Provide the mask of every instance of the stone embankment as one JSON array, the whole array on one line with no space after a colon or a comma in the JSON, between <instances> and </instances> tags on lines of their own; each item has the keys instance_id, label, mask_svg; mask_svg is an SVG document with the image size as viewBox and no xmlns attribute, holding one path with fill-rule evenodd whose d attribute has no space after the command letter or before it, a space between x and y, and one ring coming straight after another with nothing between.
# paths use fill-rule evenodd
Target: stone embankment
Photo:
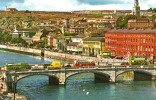
<instances>
[{"instance_id":1,"label":"stone embankment","mask_svg":"<svg viewBox=\"0 0 156 100\"><path fill-rule=\"evenodd\" d=\"M14 46L8 45L0 45L1 50L2 49L14 51L23 52L33 54L40 55L38 56L44 55L44 57L56 59L67 61L82 60L90 60L95 61L98 65L102 65L103 66L107 64L118 65L120 65L122 61L123 62L129 62L126 60L122 60L114 59L99 57L92 57L81 55L75 55L63 53L54 52L49 50L44 50L31 48L21 47Z\"/></svg>"},{"instance_id":2,"label":"stone embankment","mask_svg":"<svg viewBox=\"0 0 156 100\"><path fill-rule=\"evenodd\" d=\"M0 94L6 94L7 92L7 86L5 80L5 78L6 76L4 72L2 72L0 76Z\"/></svg>"}]
</instances>

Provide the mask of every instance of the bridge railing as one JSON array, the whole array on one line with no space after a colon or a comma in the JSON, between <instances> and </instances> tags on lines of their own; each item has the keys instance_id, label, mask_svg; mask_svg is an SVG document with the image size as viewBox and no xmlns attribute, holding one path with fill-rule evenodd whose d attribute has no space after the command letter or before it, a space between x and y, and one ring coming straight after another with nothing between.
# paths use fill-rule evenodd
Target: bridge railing
<instances>
[{"instance_id":1,"label":"bridge railing","mask_svg":"<svg viewBox=\"0 0 156 100\"><path fill-rule=\"evenodd\" d=\"M38 72L44 71L42 72L49 71L54 71L52 72L57 71L55 72L60 71L69 70L67 71L72 70L96 70L94 69L101 70L156 70L156 66L149 66L151 67L145 66L102 66L104 67L98 66L94 66L90 67L65 67L51 68L36 69L22 69L12 70L8 70L8 72L13 73L15 73L15 71L18 72L36 72L40 71Z\"/></svg>"}]
</instances>

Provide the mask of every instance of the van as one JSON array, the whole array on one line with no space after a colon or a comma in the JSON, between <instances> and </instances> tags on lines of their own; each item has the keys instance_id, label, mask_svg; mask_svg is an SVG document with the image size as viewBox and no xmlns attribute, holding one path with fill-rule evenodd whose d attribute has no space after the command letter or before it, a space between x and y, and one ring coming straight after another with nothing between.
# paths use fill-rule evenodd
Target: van
<instances>
[{"instance_id":1,"label":"van","mask_svg":"<svg viewBox=\"0 0 156 100\"><path fill-rule=\"evenodd\" d=\"M53 63L49 66L46 67L61 67L61 62L51 62Z\"/></svg>"}]
</instances>

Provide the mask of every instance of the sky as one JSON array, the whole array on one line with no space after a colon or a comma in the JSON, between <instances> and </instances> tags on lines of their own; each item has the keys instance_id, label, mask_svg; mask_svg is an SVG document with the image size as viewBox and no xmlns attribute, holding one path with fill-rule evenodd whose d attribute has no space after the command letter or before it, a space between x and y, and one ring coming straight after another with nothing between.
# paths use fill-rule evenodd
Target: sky
<instances>
[{"instance_id":1,"label":"sky","mask_svg":"<svg viewBox=\"0 0 156 100\"><path fill-rule=\"evenodd\" d=\"M132 10L134 4L134 0L0 0L0 10L5 10L7 5L8 8L15 8L19 10L23 10L38 11L69 11L86 10ZM150 8L156 8L156 1L154 0L138 0L141 10L146 10Z\"/></svg>"}]
</instances>

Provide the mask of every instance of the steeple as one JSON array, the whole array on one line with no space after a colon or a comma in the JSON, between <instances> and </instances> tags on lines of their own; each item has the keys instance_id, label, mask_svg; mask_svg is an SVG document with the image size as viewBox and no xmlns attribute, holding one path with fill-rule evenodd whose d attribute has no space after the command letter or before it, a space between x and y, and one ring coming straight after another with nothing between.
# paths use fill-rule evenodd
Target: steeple
<instances>
[{"instance_id":1,"label":"steeple","mask_svg":"<svg viewBox=\"0 0 156 100\"><path fill-rule=\"evenodd\" d=\"M138 0L134 0L133 15L136 15L138 18L140 15L140 8Z\"/></svg>"},{"instance_id":2,"label":"steeple","mask_svg":"<svg viewBox=\"0 0 156 100\"><path fill-rule=\"evenodd\" d=\"M134 0L134 7L139 6L138 0Z\"/></svg>"}]
</instances>

